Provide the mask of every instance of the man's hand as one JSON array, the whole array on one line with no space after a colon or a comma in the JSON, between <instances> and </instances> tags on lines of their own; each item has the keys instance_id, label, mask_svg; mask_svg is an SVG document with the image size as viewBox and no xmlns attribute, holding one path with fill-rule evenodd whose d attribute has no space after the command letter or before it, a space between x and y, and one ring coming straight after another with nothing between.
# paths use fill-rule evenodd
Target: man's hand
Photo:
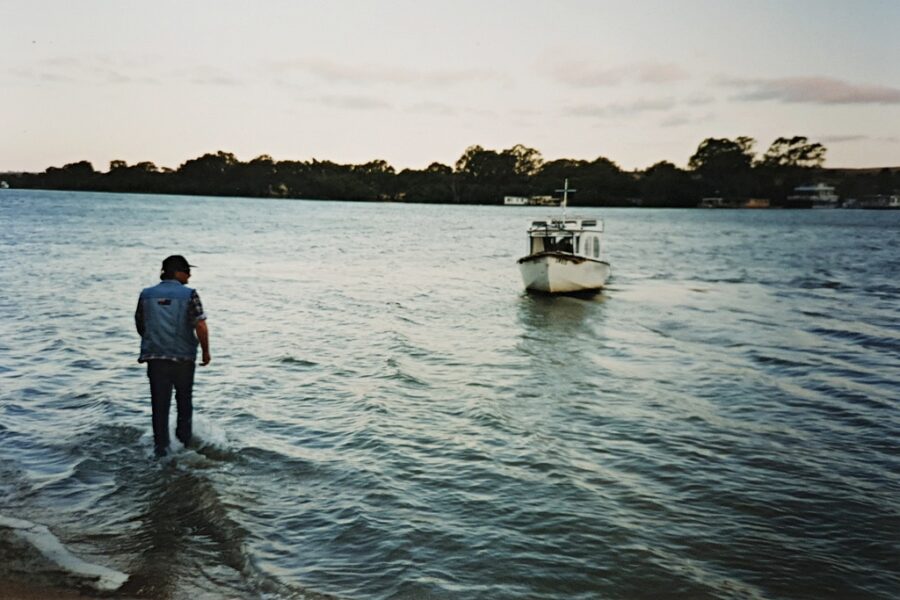
<instances>
[{"instance_id":1,"label":"man's hand","mask_svg":"<svg viewBox=\"0 0 900 600\"><path fill-rule=\"evenodd\" d=\"M202 359L201 366L207 366L211 361L211 355L209 349L209 333L207 324L205 320L201 320L196 323L195 329L202 351Z\"/></svg>"}]
</instances>

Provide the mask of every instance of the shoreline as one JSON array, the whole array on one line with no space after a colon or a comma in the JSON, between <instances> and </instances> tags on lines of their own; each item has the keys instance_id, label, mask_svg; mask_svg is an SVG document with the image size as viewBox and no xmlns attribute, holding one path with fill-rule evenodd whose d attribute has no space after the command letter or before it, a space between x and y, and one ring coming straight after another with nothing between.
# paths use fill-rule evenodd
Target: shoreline
<instances>
[{"instance_id":1,"label":"shoreline","mask_svg":"<svg viewBox=\"0 0 900 600\"><path fill-rule=\"evenodd\" d=\"M89 596L73 589L43 585L12 578L8 575L0 575L0 600L91 600L101 596Z\"/></svg>"},{"instance_id":2,"label":"shoreline","mask_svg":"<svg viewBox=\"0 0 900 600\"><path fill-rule=\"evenodd\" d=\"M559 209L560 205L509 205L493 202L462 202L458 203L438 201L418 200L393 200L389 199L371 200L355 198L313 198L266 196L249 196L166 192L122 191L58 188L19 187L0 189L2 191L101 194L139 196L157 196L173 198L212 198L225 200L294 201L303 202L416 205L431 206L445 206L502 207L513 210L531 208ZM573 210L598 208L603 210L626 209L670 210L739 211L809 211L818 208L811 205L806 206L777 204L757 205L751 202L711 206L701 206L697 204L671 205L657 205L637 203L585 204L569 204L569 208ZM862 206L853 204L820 207L828 210L879 211L893 211L900 210L897 206Z\"/></svg>"}]
</instances>

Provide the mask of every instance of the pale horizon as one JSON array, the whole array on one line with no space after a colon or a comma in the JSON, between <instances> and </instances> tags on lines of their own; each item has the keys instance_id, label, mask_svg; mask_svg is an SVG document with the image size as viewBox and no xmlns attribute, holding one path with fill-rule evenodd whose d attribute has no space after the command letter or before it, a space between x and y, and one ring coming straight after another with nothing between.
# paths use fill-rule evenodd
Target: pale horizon
<instances>
[{"instance_id":1,"label":"pale horizon","mask_svg":"<svg viewBox=\"0 0 900 600\"><path fill-rule=\"evenodd\" d=\"M765 1L729 6L712 1L664 2L459 2L443 6L404 1L381 4L360 1L291 3L199 2L45 2L34 4L1 0L0 72L4 81L0 104L0 171L37 171L85 159L104 172L112 159L175 168L187 160L215 151L233 152L243 162L265 153L277 160L321 160L357 164L382 158L396 169L421 169L436 161L452 166L470 144L498 150L521 144L540 150L545 160L609 158L625 170L644 169L662 160L683 167L704 138L756 138L755 153L762 154L776 137L802 135L827 147L826 168L900 167L900 70L893 58L900 55L900 43L893 29L900 20L900 4L891 2Z\"/></svg>"}]
</instances>

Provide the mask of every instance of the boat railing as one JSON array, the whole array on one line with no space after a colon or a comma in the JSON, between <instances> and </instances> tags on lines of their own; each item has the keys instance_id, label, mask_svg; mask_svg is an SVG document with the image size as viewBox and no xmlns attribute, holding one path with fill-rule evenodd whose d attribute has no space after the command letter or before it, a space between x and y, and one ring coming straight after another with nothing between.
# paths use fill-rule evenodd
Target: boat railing
<instances>
[{"instance_id":1,"label":"boat railing","mask_svg":"<svg viewBox=\"0 0 900 600\"><path fill-rule=\"evenodd\" d=\"M588 230L601 232L605 229L602 219L568 219L564 220L558 219L548 219L546 220L532 221L529 232L544 231L573 231Z\"/></svg>"}]
</instances>

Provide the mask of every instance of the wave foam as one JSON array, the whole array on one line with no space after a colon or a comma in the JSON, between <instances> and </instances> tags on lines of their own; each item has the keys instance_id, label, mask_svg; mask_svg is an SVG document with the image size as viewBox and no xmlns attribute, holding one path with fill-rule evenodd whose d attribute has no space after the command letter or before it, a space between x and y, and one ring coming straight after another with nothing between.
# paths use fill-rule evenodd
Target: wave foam
<instances>
[{"instance_id":1,"label":"wave foam","mask_svg":"<svg viewBox=\"0 0 900 600\"><path fill-rule=\"evenodd\" d=\"M127 574L99 565L87 562L73 555L46 526L30 522L26 520L6 517L0 515L0 527L12 530L14 534L28 542L45 557L57 565L69 574L86 579L97 589L101 591L114 591L120 588L128 578Z\"/></svg>"}]
</instances>

